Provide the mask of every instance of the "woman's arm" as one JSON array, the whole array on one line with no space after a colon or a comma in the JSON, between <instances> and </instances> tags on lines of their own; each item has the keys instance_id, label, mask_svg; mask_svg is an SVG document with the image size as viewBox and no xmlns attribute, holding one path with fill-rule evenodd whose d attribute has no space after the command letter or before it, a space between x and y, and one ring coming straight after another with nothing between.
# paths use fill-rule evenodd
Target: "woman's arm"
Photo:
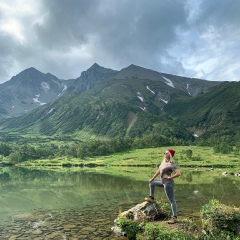
<instances>
[{"instance_id":1,"label":"woman's arm","mask_svg":"<svg viewBox=\"0 0 240 240\"><path fill-rule=\"evenodd\" d=\"M170 180L174 178L176 178L180 176L181 176L180 170L178 169L174 170L174 172L175 174L171 176L170 176L166 174L162 175L164 176L162 177Z\"/></svg>"},{"instance_id":2,"label":"woman's arm","mask_svg":"<svg viewBox=\"0 0 240 240\"><path fill-rule=\"evenodd\" d=\"M154 175L149 181L149 183L153 181L160 173L160 169L158 169Z\"/></svg>"},{"instance_id":3,"label":"woman's arm","mask_svg":"<svg viewBox=\"0 0 240 240\"><path fill-rule=\"evenodd\" d=\"M176 173L168 178L169 179L171 179L176 178L182 175L181 174L181 173L179 169L177 169L173 172Z\"/></svg>"}]
</instances>

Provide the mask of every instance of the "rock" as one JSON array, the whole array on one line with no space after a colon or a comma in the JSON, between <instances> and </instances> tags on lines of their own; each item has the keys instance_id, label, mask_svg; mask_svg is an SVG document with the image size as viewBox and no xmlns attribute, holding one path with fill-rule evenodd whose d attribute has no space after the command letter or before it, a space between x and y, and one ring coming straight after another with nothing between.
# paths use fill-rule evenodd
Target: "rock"
<instances>
[{"instance_id":1,"label":"rock","mask_svg":"<svg viewBox=\"0 0 240 240\"><path fill-rule=\"evenodd\" d=\"M64 226L64 230L68 230L71 231L71 229L75 229L76 227L76 225L70 224Z\"/></svg>"},{"instance_id":2,"label":"rock","mask_svg":"<svg viewBox=\"0 0 240 240\"><path fill-rule=\"evenodd\" d=\"M162 218L162 219L166 217L165 215L160 209L157 203L151 203L146 201L142 203L141 203L130 209L120 214L120 217L125 217L132 220L139 221L144 219L147 220L152 221L157 219Z\"/></svg>"},{"instance_id":3,"label":"rock","mask_svg":"<svg viewBox=\"0 0 240 240\"><path fill-rule=\"evenodd\" d=\"M121 231L121 228L117 226L113 226L111 229L116 235L121 236L126 236L126 233Z\"/></svg>"},{"instance_id":4,"label":"rock","mask_svg":"<svg viewBox=\"0 0 240 240\"><path fill-rule=\"evenodd\" d=\"M42 231L38 229L32 232L33 235L38 235L42 234Z\"/></svg>"},{"instance_id":5,"label":"rock","mask_svg":"<svg viewBox=\"0 0 240 240\"><path fill-rule=\"evenodd\" d=\"M166 218L167 216L160 210L159 206L156 202L152 203L146 201L139 204L128 210L121 213L118 218L114 220L115 225L111 229L116 235L121 236L126 236L126 233L121 231L121 227L120 229L116 224L119 218L125 218L130 219L135 221L140 222L144 220L151 221L158 220L162 219L162 220Z\"/></svg>"},{"instance_id":6,"label":"rock","mask_svg":"<svg viewBox=\"0 0 240 240\"><path fill-rule=\"evenodd\" d=\"M49 213L42 211L37 211L33 212L30 212L16 215L11 218L15 221L36 221L40 219L44 219L48 217L49 217Z\"/></svg>"},{"instance_id":7,"label":"rock","mask_svg":"<svg viewBox=\"0 0 240 240\"><path fill-rule=\"evenodd\" d=\"M8 239L11 240L16 240L18 236L12 236Z\"/></svg>"},{"instance_id":8,"label":"rock","mask_svg":"<svg viewBox=\"0 0 240 240\"><path fill-rule=\"evenodd\" d=\"M82 231L85 231L89 233L96 231L96 228L92 227L86 227L82 228Z\"/></svg>"},{"instance_id":9,"label":"rock","mask_svg":"<svg viewBox=\"0 0 240 240\"><path fill-rule=\"evenodd\" d=\"M54 239L55 240L56 239L61 240L66 239L66 236L64 234L57 232L55 232L47 235L47 239Z\"/></svg>"}]
</instances>

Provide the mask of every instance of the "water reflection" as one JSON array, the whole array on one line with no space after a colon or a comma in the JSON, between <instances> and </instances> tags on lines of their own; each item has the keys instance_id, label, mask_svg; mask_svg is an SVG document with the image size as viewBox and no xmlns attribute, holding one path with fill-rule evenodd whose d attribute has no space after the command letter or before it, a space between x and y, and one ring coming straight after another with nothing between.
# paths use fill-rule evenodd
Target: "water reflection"
<instances>
[{"instance_id":1,"label":"water reflection","mask_svg":"<svg viewBox=\"0 0 240 240\"><path fill-rule=\"evenodd\" d=\"M149 192L147 181L149 179L143 179L146 181L138 181L123 177L119 177L97 173L88 173L79 168L75 169L75 173L70 169L64 169L64 172L17 168L3 168L0 173L0 239L8 238L15 235L17 239L24 239L25 232L32 234L36 237L49 236L55 236L58 240L57 231L63 238L77 237L82 236L82 239L115 239L110 229L119 211L123 211L143 201L143 198L147 196ZM176 184L175 193L178 204L179 212L181 216L197 217L201 206L207 203L210 199L215 198L226 204L233 204L239 207L240 199L239 178L216 176L208 172L194 171L184 171L183 177L176 180ZM159 189L156 193L156 197L162 197L167 200L162 189Z\"/></svg>"},{"instance_id":2,"label":"water reflection","mask_svg":"<svg viewBox=\"0 0 240 240\"><path fill-rule=\"evenodd\" d=\"M62 173L55 171L49 171L29 170L21 168L8 168L2 169L0 187L1 194L0 199L0 239L8 239L12 236L17 236L16 239L29 239L29 236L36 237L47 237L54 236L58 239L67 239L71 237L77 237L81 236L81 239L115 239L111 229L113 222L120 212L138 203L139 199L142 199L142 194L144 186L141 182L131 181L129 179L118 177L113 177L101 174L86 173L80 169L76 172L67 171ZM28 237L23 234L28 233ZM37 229L33 226L39 226ZM58 233L62 235L53 235Z\"/></svg>"}]
</instances>

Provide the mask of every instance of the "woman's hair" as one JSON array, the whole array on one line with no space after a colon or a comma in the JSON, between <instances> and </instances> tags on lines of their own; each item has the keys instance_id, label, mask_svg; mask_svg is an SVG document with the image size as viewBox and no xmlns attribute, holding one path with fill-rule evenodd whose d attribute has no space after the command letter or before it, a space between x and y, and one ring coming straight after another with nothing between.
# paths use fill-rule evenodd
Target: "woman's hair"
<instances>
[{"instance_id":1,"label":"woman's hair","mask_svg":"<svg viewBox=\"0 0 240 240\"><path fill-rule=\"evenodd\" d=\"M168 162L174 163L172 155L170 151L168 151L170 157L170 161ZM164 156L164 161L166 158L166 156Z\"/></svg>"},{"instance_id":2,"label":"woman's hair","mask_svg":"<svg viewBox=\"0 0 240 240\"><path fill-rule=\"evenodd\" d=\"M171 153L172 152L169 152L170 158L170 162L173 163L173 157Z\"/></svg>"}]
</instances>

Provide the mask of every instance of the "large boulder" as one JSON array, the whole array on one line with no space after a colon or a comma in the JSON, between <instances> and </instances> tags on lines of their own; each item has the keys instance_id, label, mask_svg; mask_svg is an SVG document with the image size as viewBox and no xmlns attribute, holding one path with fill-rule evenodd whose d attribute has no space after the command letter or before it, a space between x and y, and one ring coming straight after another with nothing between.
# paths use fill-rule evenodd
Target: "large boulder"
<instances>
[{"instance_id":1,"label":"large boulder","mask_svg":"<svg viewBox=\"0 0 240 240\"><path fill-rule=\"evenodd\" d=\"M126 233L122 231L120 227L117 226L117 224L118 220L123 218L131 220L138 222L145 221L149 221L162 220L168 217L166 214L167 213L164 213L156 202L152 203L146 201L141 203L140 203L128 210L121 213L120 214L118 217L118 219L115 219L115 227L114 225L111 229L119 236L126 236Z\"/></svg>"},{"instance_id":2,"label":"large boulder","mask_svg":"<svg viewBox=\"0 0 240 240\"><path fill-rule=\"evenodd\" d=\"M152 203L146 201L144 202L143 202L126 211L122 212L120 215L121 218L125 217L125 218L137 221L140 221L144 219L149 221L153 221L157 219L162 219L166 218L166 217L165 213L162 212L159 206L156 202Z\"/></svg>"}]
</instances>

